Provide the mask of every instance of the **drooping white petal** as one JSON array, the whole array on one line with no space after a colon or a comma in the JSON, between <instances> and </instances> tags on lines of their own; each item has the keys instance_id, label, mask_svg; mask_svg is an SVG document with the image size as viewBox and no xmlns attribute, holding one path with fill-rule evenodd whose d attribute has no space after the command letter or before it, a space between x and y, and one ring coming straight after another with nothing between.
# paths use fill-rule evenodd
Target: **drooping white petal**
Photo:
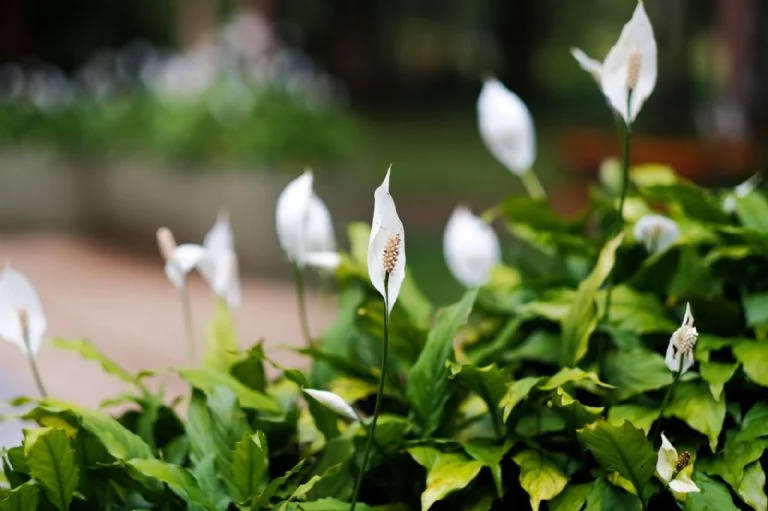
<instances>
[{"instance_id":1,"label":"drooping white petal","mask_svg":"<svg viewBox=\"0 0 768 511\"><path fill-rule=\"evenodd\" d=\"M312 389L302 389L304 392L320 403L341 416L352 421L359 421L359 416L349 404L336 394L328 391Z\"/></svg>"},{"instance_id":2,"label":"drooping white petal","mask_svg":"<svg viewBox=\"0 0 768 511\"><path fill-rule=\"evenodd\" d=\"M172 254L171 258L166 262L165 269L166 276L177 289L183 289L186 284L186 277L189 272L197 266L205 277L206 275L202 269L203 265L212 280L213 272L212 263L206 259L208 253L202 246L194 244L183 244L176 247Z\"/></svg>"},{"instance_id":3,"label":"drooping white petal","mask_svg":"<svg viewBox=\"0 0 768 511\"><path fill-rule=\"evenodd\" d=\"M302 175L290 182L278 197L276 208L276 230L281 247L285 252L290 260L303 267L303 256L306 251L306 224L312 196L313 175L311 171L305 171Z\"/></svg>"},{"instance_id":4,"label":"drooping white petal","mask_svg":"<svg viewBox=\"0 0 768 511\"><path fill-rule=\"evenodd\" d=\"M663 433L661 435L662 443L658 453L656 468L656 472L665 482L669 482L673 477L678 460L678 454L676 450Z\"/></svg>"},{"instance_id":5,"label":"drooping white petal","mask_svg":"<svg viewBox=\"0 0 768 511\"><path fill-rule=\"evenodd\" d=\"M398 297L405 275L405 237L403 225L397 213L395 204L389 192L390 166L382 184L374 191L374 211L368 249L368 266L369 276L373 285L387 302L387 313L390 313ZM394 248L394 258L386 289L385 288L385 250Z\"/></svg>"},{"instance_id":6,"label":"drooping white petal","mask_svg":"<svg viewBox=\"0 0 768 511\"><path fill-rule=\"evenodd\" d=\"M489 150L508 170L517 175L523 174L531 169L536 158L536 136L532 117L524 102L514 93L509 90L497 79L492 78L485 81L477 101L477 111L479 128L483 141Z\"/></svg>"},{"instance_id":7,"label":"drooping white petal","mask_svg":"<svg viewBox=\"0 0 768 511\"><path fill-rule=\"evenodd\" d=\"M499 240L493 229L480 218L474 215L466 207L457 207L452 214L446 226L443 242L444 254L448 267L456 279L466 287L470 288L483 285L489 280L492 269L499 263L501 255Z\"/></svg>"},{"instance_id":8,"label":"drooping white petal","mask_svg":"<svg viewBox=\"0 0 768 511\"><path fill-rule=\"evenodd\" d=\"M680 231L677 223L670 219L661 215L653 214L642 216L636 223L633 230L633 235L637 241L643 243L648 251L652 253L666 250L677 242L680 236Z\"/></svg>"},{"instance_id":9,"label":"drooping white petal","mask_svg":"<svg viewBox=\"0 0 768 511\"><path fill-rule=\"evenodd\" d=\"M210 284L214 293L226 302L229 308L233 309L239 306L241 298L240 284L239 279L239 267L236 253L232 250L213 253L208 255L213 258L213 275Z\"/></svg>"},{"instance_id":10,"label":"drooping white petal","mask_svg":"<svg viewBox=\"0 0 768 511\"><path fill-rule=\"evenodd\" d=\"M671 490L677 493L685 493L700 492L700 490L687 474L681 472L671 481L669 481L669 486Z\"/></svg>"},{"instance_id":11,"label":"drooping white petal","mask_svg":"<svg viewBox=\"0 0 768 511\"><path fill-rule=\"evenodd\" d=\"M234 250L234 236L229 219L229 215L225 212L220 212L214 225L204 238L203 245L207 250L213 252Z\"/></svg>"},{"instance_id":12,"label":"drooping white petal","mask_svg":"<svg viewBox=\"0 0 768 511\"><path fill-rule=\"evenodd\" d=\"M325 203L317 196L313 194L310 199L306 223L306 253L325 252L334 252L336 249L336 242L333 224L331 215Z\"/></svg>"},{"instance_id":13,"label":"drooping white petal","mask_svg":"<svg viewBox=\"0 0 768 511\"><path fill-rule=\"evenodd\" d=\"M47 326L47 320L39 297L34 287L25 275L7 265L0 274L0 338L17 345L23 352L27 352L25 337L26 333L29 348L33 355L37 353L41 345Z\"/></svg>"},{"instance_id":14,"label":"drooping white petal","mask_svg":"<svg viewBox=\"0 0 768 511\"><path fill-rule=\"evenodd\" d=\"M579 48L571 48L570 52L582 69L591 74L595 81L599 84L601 84L602 78L602 63L599 61L590 57Z\"/></svg>"},{"instance_id":15,"label":"drooping white petal","mask_svg":"<svg viewBox=\"0 0 768 511\"><path fill-rule=\"evenodd\" d=\"M337 269L340 264L341 260L339 253L335 252L311 252L313 253L306 254L304 260L307 265L320 270L333 271Z\"/></svg>"},{"instance_id":16,"label":"drooping white petal","mask_svg":"<svg viewBox=\"0 0 768 511\"><path fill-rule=\"evenodd\" d=\"M645 101L654 90L657 77L657 47L652 27L642 1L640 0L631 18L623 28L619 38L606 57L602 65L601 82L603 92L613 107L624 119L627 124L632 124ZM631 106L627 104L630 87L632 88Z\"/></svg>"}]
</instances>

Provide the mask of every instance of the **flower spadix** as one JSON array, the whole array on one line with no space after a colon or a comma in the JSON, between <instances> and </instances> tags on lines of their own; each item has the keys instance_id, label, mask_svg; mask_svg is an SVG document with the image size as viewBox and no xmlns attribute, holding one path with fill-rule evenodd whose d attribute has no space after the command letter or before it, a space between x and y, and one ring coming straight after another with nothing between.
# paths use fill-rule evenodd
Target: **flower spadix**
<instances>
[{"instance_id":1,"label":"flower spadix","mask_svg":"<svg viewBox=\"0 0 768 511\"><path fill-rule=\"evenodd\" d=\"M387 306L387 314L390 313L398 297L405 275L405 237L403 225L397 213L394 201L389 191L390 167L382 183L374 192L374 209L367 256L369 276L374 287L383 297Z\"/></svg>"},{"instance_id":2,"label":"flower spadix","mask_svg":"<svg viewBox=\"0 0 768 511\"><path fill-rule=\"evenodd\" d=\"M359 416L355 410L342 398L336 394L328 391L313 389L302 389L304 393L305 393L323 405L341 416L351 421L359 421Z\"/></svg>"},{"instance_id":3,"label":"flower spadix","mask_svg":"<svg viewBox=\"0 0 768 511\"><path fill-rule=\"evenodd\" d=\"M633 231L634 238L645 246L646 250L650 253L661 252L667 249L676 243L680 237L680 231L676 222L664 216L656 214L650 214L642 217L636 222Z\"/></svg>"},{"instance_id":4,"label":"flower spadix","mask_svg":"<svg viewBox=\"0 0 768 511\"><path fill-rule=\"evenodd\" d=\"M533 121L530 113L524 102L513 92L509 90L498 80L494 78L489 78L485 80L477 102L477 111L479 128L483 141L489 150L508 170L517 175L522 175L530 170L536 158L536 139Z\"/></svg>"},{"instance_id":5,"label":"flower spadix","mask_svg":"<svg viewBox=\"0 0 768 511\"><path fill-rule=\"evenodd\" d=\"M658 453L656 468L656 473L667 485L669 489L676 493L684 493L699 492L700 490L691 479L688 468L690 463L690 454L686 451L679 454L663 433L661 435L662 443Z\"/></svg>"},{"instance_id":6,"label":"flower spadix","mask_svg":"<svg viewBox=\"0 0 768 511\"><path fill-rule=\"evenodd\" d=\"M446 226L443 241L444 255L450 271L459 282L466 287L470 288L483 285L489 280L492 269L499 263L501 254L499 240L492 227L480 218L472 214L468 208L459 205L453 212Z\"/></svg>"},{"instance_id":7,"label":"flower spadix","mask_svg":"<svg viewBox=\"0 0 768 511\"><path fill-rule=\"evenodd\" d=\"M666 366L673 372L683 374L689 370L694 363L694 349L698 336L697 330L694 326L694 319L692 315L689 302L687 303L683 321L680 327L674 332L670 338L665 358Z\"/></svg>"},{"instance_id":8,"label":"flower spadix","mask_svg":"<svg viewBox=\"0 0 768 511\"><path fill-rule=\"evenodd\" d=\"M47 326L47 320L39 297L33 285L24 274L7 265L0 274L0 338L18 346L24 353L33 356L39 351Z\"/></svg>"},{"instance_id":9,"label":"flower spadix","mask_svg":"<svg viewBox=\"0 0 768 511\"><path fill-rule=\"evenodd\" d=\"M308 170L290 182L278 197L276 208L276 229L280 245L290 260L300 267L315 266L324 269L332 269L338 266L339 258L336 252L336 243L331 215L325 204L313 191L313 173Z\"/></svg>"},{"instance_id":10,"label":"flower spadix","mask_svg":"<svg viewBox=\"0 0 768 511\"><path fill-rule=\"evenodd\" d=\"M617 42L610 50L602 64L588 56L578 48L570 51L581 67L595 78L612 107L621 115L627 125L632 125L643 104L654 90L657 77L657 47L652 26L642 1L639 1L631 18L624 26Z\"/></svg>"}]
</instances>

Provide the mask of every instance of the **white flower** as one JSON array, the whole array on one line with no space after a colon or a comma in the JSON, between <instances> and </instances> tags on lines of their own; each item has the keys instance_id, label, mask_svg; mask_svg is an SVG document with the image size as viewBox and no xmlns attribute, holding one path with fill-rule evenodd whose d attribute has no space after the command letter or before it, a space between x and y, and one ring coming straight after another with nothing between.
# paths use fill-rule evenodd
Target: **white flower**
<instances>
[{"instance_id":1,"label":"white flower","mask_svg":"<svg viewBox=\"0 0 768 511\"><path fill-rule=\"evenodd\" d=\"M653 214L642 216L636 223L633 230L633 234L636 240L644 244L646 249L649 253L661 252L667 249L676 243L680 236L680 231L677 223L670 219L661 215Z\"/></svg>"},{"instance_id":2,"label":"white flower","mask_svg":"<svg viewBox=\"0 0 768 511\"><path fill-rule=\"evenodd\" d=\"M483 141L489 150L508 170L517 175L522 175L530 170L536 158L536 137L532 117L524 102L514 93L507 89L501 82L494 78L486 79L477 101L477 111L479 128Z\"/></svg>"},{"instance_id":3,"label":"white flower","mask_svg":"<svg viewBox=\"0 0 768 511\"><path fill-rule=\"evenodd\" d=\"M630 20L624 26L617 42L610 50L602 64L590 58L579 49L572 49L571 52L581 67L595 77L611 105L624 119L628 126L633 123L643 104L654 90L657 77L657 47L653 30L642 1L640 0ZM628 109L628 98L631 90L631 103Z\"/></svg>"},{"instance_id":4,"label":"white flower","mask_svg":"<svg viewBox=\"0 0 768 511\"><path fill-rule=\"evenodd\" d=\"M443 241L444 255L449 269L457 280L466 287L470 288L483 285L489 280L491 271L500 261L500 246L498 238L493 229L480 218L474 215L465 207L457 207L452 214L446 226Z\"/></svg>"},{"instance_id":5,"label":"white flower","mask_svg":"<svg viewBox=\"0 0 768 511\"><path fill-rule=\"evenodd\" d=\"M390 313L398 297L405 275L405 238L403 225L397 213L395 204L389 192L390 167L381 185L374 192L374 211L368 249L368 266L369 276L374 287L382 296L387 304L387 314Z\"/></svg>"},{"instance_id":6,"label":"white flower","mask_svg":"<svg viewBox=\"0 0 768 511\"><path fill-rule=\"evenodd\" d=\"M698 334L697 329L693 326L694 322L689 303L687 303L683 321L681 325L672 335L670 339L665 358L666 366L673 372L680 372L681 377L694 363L694 355L693 351L697 340Z\"/></svg>"},{"instance_id":7,"label":"white flower","mask_svg":"<svg viewBox=\"0 0 768 511\"><path fill-rule=\"evenodd\" d=\"M17 345L25 353L36 355L42 343L47 326L47 320L39 297L34 287L25 275L7 265L0 274L0 338Z\"/></svg>"},{"instance_id":8,"label":"white flower","mask_svg":"<svg viewBox=\"0 0 768 511\"><path fill-rule=\"evenodd\" d=\"M735 187L732 193L728 194L725 199L723 205L723 209L726 213L731 214L735 212L736 208L736 199L749 195L764 179L762 173L758 172L746 180Z\"/></svg>"},{"instance_id":9,"label":"white flower","mask_svg":"<svg viewBox=\"0 0 768 511\"><path fill-rule=\"evenodd\" d=\"M662 432L662 444L658 452L656 471L658 475L668 486L673 492L680 493L684 493L699 492L700 490L691 479L689 472L685 470L690 462L690 454L686 451L679 455L674 447Z\"/></svg>"},{"instance_id":10,"label":"white flower","mask_svg":"<svg viewBox=\"0 0 768 511\"><path fill-rule=\"evenodd\" d=\"M337 394L327 391L312 389L302 389L303 392L307 394L320 403L341 416L352 421L359 421L359 416L353 408Z\"/></svg>"},{"instance_id":11,"label":"white flower","mask_svg":"<svg viewBox=\"0 0 768 511\"><path fill-rule=\"evenodd\" d=\"M276 226L279 242L289 259L300 267L308 265L314 266L316 261L327 263L337 261L336 266L338 266L338 257L332 220L326 205L313 193L313 175L311 171L305 171L302 175L290 182L278 197L276 209ZM333 269L326 266L319 266L325 269Z\"/></svg>"}]
</instances>

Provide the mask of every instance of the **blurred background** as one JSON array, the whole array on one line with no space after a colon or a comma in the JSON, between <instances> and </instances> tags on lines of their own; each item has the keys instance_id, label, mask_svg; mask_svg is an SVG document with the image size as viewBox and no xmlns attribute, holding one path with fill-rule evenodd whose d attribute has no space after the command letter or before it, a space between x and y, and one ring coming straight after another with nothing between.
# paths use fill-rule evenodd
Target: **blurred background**
<instances>
[{"instance_id":1,"label":"blurred background","mask_svg":"<svg viewBox=\"0 0 768 511\"><path fill-rule=\"evenodd\" d=\"M221 208L230 212L246 282L245 300L238 319L249 342L264 336L276 344L298 342L288 268L274 233L274 204L280 189L306 167L315 169L317 191L332 210L342 247L348 220L370 221L372 190L393 163L392 190L409 234L409 262L420 287L437 303L450 302L458 293L441 258L442 229L451 211L459 201L479 211L510 194L523 193L519 182L486 152L477 131L474 105L484 74L493 73L528 103L537 126L538 156L535 167L555 208L565 215L578 211L603 159L619 154L612 116L591 77L579 69L567 50L574 45L602 60L635 7L634 0L592 0L587 2L471 0L170 0L3 0L0 4L0 257L28 274L38 286L49 314L50 335L88 336L131 368L176 362L183 340L176 293L164 279L153 239L157 226L169 225L180 241L199 242ZM634 128L633 162L665 162L699 184L730 187L762 168L768 129L768 3L755 0L645 0L659 46L659 81ZM41 362L66 396L94 400L104 388L91 383L96 376L62 355L42 353ZM4 344L2 358L9 396L32 388L22 356ZM193 284L197 321L203 326L211 307L205 289ZM315 311L320 324L329 315Z\"/></svg>"}]
</instances>

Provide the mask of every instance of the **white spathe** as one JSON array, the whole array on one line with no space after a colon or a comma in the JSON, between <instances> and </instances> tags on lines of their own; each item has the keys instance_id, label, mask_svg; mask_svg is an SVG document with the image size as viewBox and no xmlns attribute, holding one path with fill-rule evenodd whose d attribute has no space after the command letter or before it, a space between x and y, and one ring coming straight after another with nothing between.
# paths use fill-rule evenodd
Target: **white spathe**
<instances>
[{"instance_id":1,"label":"white spathe","mask_svg":"<svg viewBox=\"0 0 768 511\"><path fill-rule=\"evenodd\" d=\"M369 276L374 287L380 293L387 303L387 315L391 312L398 297L405 275L405 264L406 260L405 245L405 237L403 225L397 213L394 201L389 191L390 167L382 183L374 192L374 209L367 256ZM396 242L396 257L385 289L385 278L387 274L385 267L385 250Z\"/></svg>"},{"instance_id":2,"label":"white spathe","mask_svg":"<svg viewBox=\"0 0 768 511\"><path fill-rule=\"evenodd\" d=\"M498 80L493 77L485 80L477 102L478 125L482 139L488 149L508 170L517 175L522 175L530 170L536 158L536 136L532 117L526 105L516 94L509 90Z\"/></svg>"},{"instance_id":3,"label":"white spathe","mask_svg":"<svg viewBox=\"0 0 768 511\"><path fill-rule=\"evenodd\" d=\"M302 175L290 182L278 197L276 209L276 226L279 243L289 259L300 267L315 266L314 261L320 260L325 263L334 260L333 255L336 251L336 242L331 215L325 204L313 191L313 175L311 171L305 171ZM319 266L323 269L334 269L324 266ZM317 257L316 254L325 254Z\"/></svg>"},{"instance_id":4,"label":"white spathe","mask_svg":"<svg viewBox=\"0 0 768 511\"><path fill-rule=\"evenodd\" d=\"M588 56L579 49L572 49L571 53L582 68L596 78L613 109L617 111L629 126L633 123L644 103L654 90L657 78L657 47L653 30L642 0L637 5L631 18L624 26L618 40L608 53L602 64ZM631 89L631 100L628 104Z\"/></svg>"},{"instance_id":5,"label":"white spathe","mask_svg":"<svg viewBox=\"0 0 768 511\"><path fill-rule=\"evenodd\" d=\"M40 348L47 326L47 320L39 297L34 287L27 277L22 273L8 265L3 270L0 274L0 338L16 345L25 353L27 353L27 342L32 355L36 355Z\"/></svg>"},{"instance_id":6,"label":"white spathe","mask_svg":"<svg viewBox=\"0 0 768 511\"><path fill-rule=\"evenodd\" d=\"M352 421L358 421L359 417L355 410L343 399L336 394L328 391L313 389L302 389L304 393L305 393L320 403L341 416Z\"/></svg>"},{"instance_id":7,"label":"white spathe","mask_svg":"<svg viewBox=\"0 0 768 511\"><path fill-rule=\"evenodd\" d=\"M666 250L677 242L680 237L680 230L676 222L664 216L656 214L650 214L642 217L636 222L633 231L634 238L645 246L646 250L650 253L662 252Z\"/></svg>"},{"instance_id":8,"label":"white spathe","mask_svg":"<svg viewBox=\"0 0 768 511\"><path fill-rule=\"evenodd\" d=\"M689 303L686 303L686 308L682 324L672 335L669 342L665 357L666 366L673 372L680 372L681 376L691 368L694 363L694 349L698 336L697 330L694 326L694 320Z\"/></svg>"},{"instance_id":9,"label":"white spathe","mask_svg":"<svg viewBox=\"0 0 768 511\"><path fill-rule=\"evenodd\" d=\"M678 470L678 465L680 458L676 450L663 433L661 435L662 443L658 453L656 471L658 475L669 487L673 492L680 493L684 493L699 492L700 490L691 479L687 471L682 467Z\"/></svg>"},{"instance_id":10,"label":"white spathe","mask_svg":"<svg viewBox=\"0 0 768 511\"><path fill-rule=\"evenodd\" d=\"M443 248L446 262L451 272L458 281L467 288L473 288L483 285L490 279L491 271L500 261L501 253L499 240L494 230L480 218L472 214L468 208L459 205L453 212L446 226L443 241Z\"/></svg>"}]
</instances>

